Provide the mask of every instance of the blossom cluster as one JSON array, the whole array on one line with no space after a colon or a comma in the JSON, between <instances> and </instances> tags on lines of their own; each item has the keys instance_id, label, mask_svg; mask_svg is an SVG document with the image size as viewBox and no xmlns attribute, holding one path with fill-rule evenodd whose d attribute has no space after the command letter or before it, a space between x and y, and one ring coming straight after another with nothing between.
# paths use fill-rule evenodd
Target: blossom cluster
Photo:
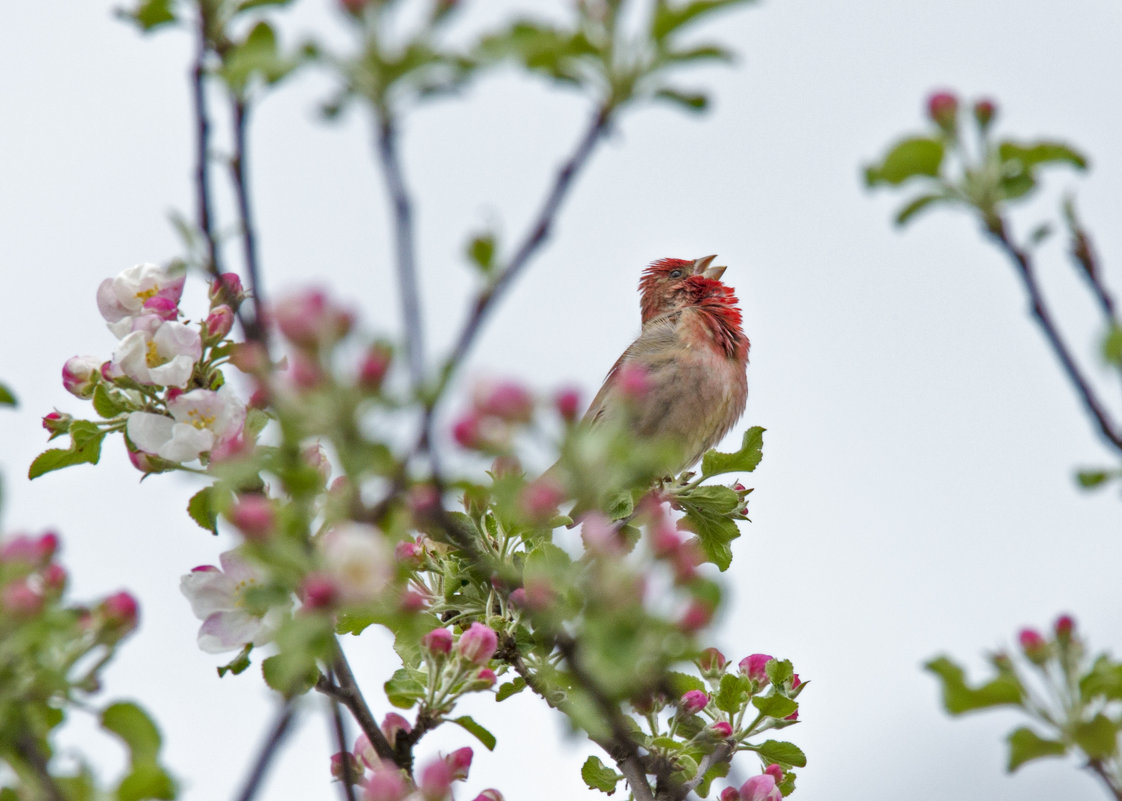
<instances>
[{"instance_id":1,"label":"blossom cluster","mask_svg":"<svg viewBox=\"0 0 1122 801\"><path fill-rule=\"evenodd\" d=\"M464 747L426 762L418 771L416 782L411 781L406 773L391 762L380 759L369 738L363 733L356 740L353 751L336 753L331 758L331 774L339 781L349 780L361 788L363 801L444 801L451 799L454 783L467 780L474 753L470 747ZM398 735L409 735L412 729L408 721L396 713L388 713L380 728L389 746L395 747ZM473 801L503 801L503 795L497 790L489 788L477 795Z\"/></svg>"}]
</instances>

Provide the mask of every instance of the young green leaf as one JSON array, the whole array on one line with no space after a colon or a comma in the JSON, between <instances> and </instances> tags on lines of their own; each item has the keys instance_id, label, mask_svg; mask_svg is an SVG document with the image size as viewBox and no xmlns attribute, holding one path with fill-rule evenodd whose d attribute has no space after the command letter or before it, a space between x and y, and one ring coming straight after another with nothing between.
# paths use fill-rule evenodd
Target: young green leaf
<instances>
[{"instance_id":1,"label":"young green leaf","mask_svg":"<svg viewBox=\"0 0 1122 801\"><path fill-rule=\"evenodd\" d=\"M939 677L943 686L943 704L950 714L961 714L968 711L1002 705L1020 705L1023 690L1013 676L1001 675L987 683L971 689L966 683L964 670L946 657L939 657L925 664L925 668Z\"/></svg>"},{"instance_id":2,"label":"young green leaf","mask_svg":"<svg viewBox=\"0 0 1122 801\"><path fill-rule=\"evenodd\" d=\"M755 425L743 433L741 448L733 453L723 453L712 449L703 456L701 469L703 477L707 478L717 475L734 472L753 472L762 459L763 435L766 429Z\"/></svg>"},{"instance_id":3,"label":"young green leaf","mask_svg":"<svg viewBox=\"0 0 1122 801\"><path fill-rule=\"evenodd\" d=\"M781 720L794 713L798 707L797 702L780 695L754 696L751 702L763 715Z\"/></svg>"},{"instance_id":4,"label":"young green leaf","mask_svg":"<svg viewBox=\"0 0 1122 801\"><path fill-rule=\"evenodd\" d=\"M623 776L605 765L597 756L590 756L583 765L581 771L582 778L589 788L603 792L610 795L615 792L616 786Z\"/></svg>"},{"instance_id":5,"label":"young green leaf","mask_svg":"<svg viewBox=\"0 0 1122 801\"><path fill-rule=\"evenodd\" d=\"M1061 742L1042 738L1030 729L1023 726L1011 732L1007 739L1009 744L1009 758L1007 766L1007 771L1012 772L1028 761L1040 758L1056 756L1063 756L1066 752L1066 746Z\"/></svg>"},{"instance_id":6,"label":"young green leaf","mask_svg":"<svg viewBox=\"0 0 1122 801\"><path fill-rule=\"evenodd\" d=\"M493 734L469 716L463 716L449 720L451 722L457 724L474 736L490 751L494 750L496 743L496 739Z\"/></svg>"},{"instance_id":7,"label":"young green leaf","mask_svg":"<svg viewBox=\"0 0 1122 801\"><path fill-rule=\"evenodd\" d=\"M102 713L100 723L102 728L118 736L126 745L129 750L131 763L135 764L156 762L161 744L161 739L158 729L150 717L138 705L128 702L120 702L109 705Z\"/></svg>"},{"instance_id":8,"label":"young green leaf","mask_svg":"<svg viewBox=\"0 0 1122 801\"><path fill-rule=\"evenodd\" d=\"M0 405L17 406L17 401L13 392L4 384L0 382Z\"/></svg>"},{"instance_id":9,"label":"young green leaf","mask_svg":"<svg viewBox=\"0 0 1122 801\"><path fill-rule=\"evenodd\" d=\"M865 174L866 185L870 187L880 184L899 185L910 178L919 176L938 177L944 155L945 146L941 140L927 137L914 137L900 141L891 148L879 165L870 165L866 167Z\"/></svg>"},{"instance_id":10,"label":"young green leaf","mask_svg":"<svg viewBox=\"0 0 1122 801\"><path fill-rule=\"evenodd\" d=\"M806 756L799 748L790 742L769 740L753 748L764 760L770 763L778 763L785 766L806 767Z\"/></svg>"}]
</instances>

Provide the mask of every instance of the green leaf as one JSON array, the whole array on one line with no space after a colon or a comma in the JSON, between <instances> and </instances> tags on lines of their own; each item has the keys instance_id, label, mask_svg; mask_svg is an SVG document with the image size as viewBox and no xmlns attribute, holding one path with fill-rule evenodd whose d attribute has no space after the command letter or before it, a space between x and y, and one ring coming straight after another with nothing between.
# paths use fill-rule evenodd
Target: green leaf
<instances>
[{"instance_id":1,"label":"green leaf","mask_svg":"<svg viewBox=\"0 0 1122 801\"><path fill-rule=\"evenodd\" d=\"M686 511L682 524L696 534L701 545L707 561L714 563L722 571L727 570L732 560L731 541L740 536L739 528L735 522L715 511L710 507L696 505L684 500L680 502ZM728 488L719 488L731 492Z\"/></svg>"},{"instance_id":2,"label":"green leaf","mask_svg":"<svg viewBox=\"0 0 1122 801\"><path fill-rule=\"evenodd\" d=\"M140 0L136 7L129 11L120 12L122 16L136 23L143 31L147 32L162 25L175 22L177 18L174 12L175 0Z\"/></svg>"},{"instance_id":3,"label":"green leaf","mask_svg":"<svg viewBox=\"0 0 1122 801\"><path fill-rule=\"evenodd\" d=\"M98 382L95 386L92 398L93 406L95 410L101 417L106 419L115 417L126 409L125 405L115 398L111 394L104 384Z\"/></svg>"},{"instance_id":4,"label":"green leaf","mask_svg":"<svg viewBox=\"0 0 1122 801\"><path fill-rule=\"evenodd\" d=\"M262 675L267 685L287 698L291 698L307 693L315 686L320 675L314 659L305 653L289 651L268 657L261 663Z\"/></svg>"},{"instance_id":5,"label":"green leaf","mask_svg":"<svg viewBox=\"0 0 1122 801\"><path fill-rule=\"evenodd\" d=\"M662 60L669 63L693 63L701 61L715 61L727 63L734 61L734 54L729 50L717 45L703 45L681 50L664 52L661 56Z\"/></svg>"},{"instance_id":6,"label":"green leaf","mask_svg":"<svg viewBox=\"0 0 1122 801\"><path fill-rule=\"evenodd\" d=\"M153 721L138 705L128 702L118 702L107 707L101 714L100 724L103 729L116 735L124 741L130 752L131 764L154 763L157 759L161 743L159 731Z\"/></svg>"},{"instance_id":7,"label":"green leaf","mask_svg":"<svg viewBox=\"0 0 1122 801\"><path fill-rule=\"evenodd\" d=\"M1075 742L1091 760L1102 760L1113 756L1117 751L1118 730L1114 723L1103 714L1099 713L1089 721L1082 722L1073 729L1072 736Z\"/></svg>"},{"instance_id":8,"label":"green leaf","mask_svg":"<svg viewBox=\"0 0 1122 801\"><path fill-rule=\"evenodd\" d=\"M663 100L691 112L701 112L707 109L709 101L705 94L685 92L669 88L661 88L654 93L653 97L658 100Z\"/></svg>"},{"instance_id":9,"label":"green leaf","mask_svg":"<svg viewBox=\"0 0 1122 801\"><path fill-rule=\"evenodd\" d=\"M1023 144L1005 140L999 144L998 153L1002 162L1018 162L1022 171L1030 172L1038 165L1053 163L1067 163L1079 169L1085 169L1088 163L1086 158L1072 147L1061 143L1045 141Z\"/></svg>"},{"instance_id":10,"label":"green leaf","mask_svg":"<svg viewBox=\"0 0 1122 801\"><path fill-rule=\"evenodd\" d=\"M245 671L251 664L249 656L254 646L250 643L245 645L236 657L228 663L217 668L218 676L223 678L227 672L237 676Z\"/></svg>"},{"instance_id":11,"label":"green leaf","mask_svg":"<svg viewBox=\"0 0 1122 801\"><path fill-rule=\"evenodd\" d=\"M902 140L891 148L880 165L867 165L865 172L866 185L870 187L881 184L899 185L910 178L918 176L938 177L945 150L944 143L939 139L923 137L915 137Z\"/></svg>"},{"instance_id":12,"label":"green leaf","mask_svg":"<svg viewBox=\"0 0 1122 801\"><path fill-rule=\"evenodd\" d=\"M749 696L752 681L745 675L726 673L721 678L718 690L713 700L718 709L733 715L740 711Z\"/></svg>"},{"instance_id":13,"label":"green leaf","mask_svg":"<svg viewBox=\"0 0 1122 801\"><path fill-rule=\"evenodd\" d=\"M490 751L494 750L496 743L496 739L494 735L481 725L469 716L462 716L449 721L458 725L474 736Z\"/></svg>"},{"instance_id":14,"label":"green leaf","mask_svg":"<svg viewBox=\"0 0 1122 801\"><path fill-rule=\"evenodd\" d=\"M522 677L518 677L509 682L505 683L499 686L496 695L496 700L500 702L522 691L527 686L525 681Z\"/></svg>"},{"instance_id":15,"label":"green leaf","mask_svg":"<svg viewBox=\"0 0 1122 801\"><path fill-rule=\"evenodd\" d=\"M799 748L790 742L769 740L753 748L768 763L778 763L785 766L800 767L806 767L806 756Z\"/></svg>"},{"instance_id":16,"label":"green leaf","mask_svg":"<svg viewBox=\"0 0 1122 801\"><path fill-rule=\"evenodd\" d=\"M1009 758L1007 766L1007 771L1012 772L1028 761L1044 757L1063 756L1066 752L1066 746L1061 742L1044 739L1031 730L1025 727L1021 727L1011 732L1007 739L1009 746Z\"/></svg>"},{"instance_id":17,"label":"green leaf","mask_svg":"<svg viewBox=\"0 0 1122 801\"><path fill-rule=\"evenodd\" d=\"M1079 485L1084 488L1094 488L1100 486L1116 474L1103 470L1082 470L1077 472L1076 479Z\"/></svg>"},{"instance_id":18,"label":"green leaf","mask_svg":"<svg viewBox=\"0 0 1122 801\"><path fill-rule=\"evenodd\" d=\"M1100 697L1111 700L1122 700L1122 664L1115 663L1108 657L1103 655L1097 658L1091 670L1081 678L1079 683L1082 700L1086 701Z\"/></svg>"},{"instance_id":19,"label":"green leaf","mask_svg":"<svg viewBox=\"0 0 1122 801\"><path fill-rule=\"evenodd\" d=\"M950 714L955 715L974 710L1003 705L1021 705L1022 689L1016 679L1009 675L1000 675L988 683L972 688L966 684L964 670L946 657L939 657L925 664L925 668L939 677L942 681L944 706Z\"/></svg>"},{"instance_id":20,"label":"green leaf","mask_svg":"<svg viewBox=\"0 0 1122 801\"><path fill-rule=\"evenodd\" d=\"M187 511L192 520L205 530L218 536L217 521L217 514L214 508L215 495L213 486L202 488L190 498L187 507Z\"/></svg>"},{"instance_id":21,"label":"green leaf","mask_svg":"<svg viewBox=\"0 0 1122 801\"><path fill-rule=\"evenodd\" d=\"M0 382L0 405L5 405L14 407L18 405L14 393L4 384Z\"/></svg>"},{"instance_id":22,"label":"green leaf","mask_svg":"<svg viewBox=\"0 0 1122 801\"><path fill-rule=\"evenodd\" d=\"M630 491L621 491L613 496L608 502L605 510L610 520L621 520L630 516L634 510L634 499Z\"/></svg>"},{"instance_id":23,"label":"green leaf","mask_svg":"<svg viewBox=\"0 0 1122 801\"><path fill-rule=\"evenodd\" d=\"M393 706L404 709L408 709L415 705L425 694L425 685L419 677L424 675L421 671L404 668L399 668L388 681L384 682L384 690L388 699Z\"/></svg>"},{"instance_id":24,"label":"green leaf","mask_svg":"<svg viewBox=\"0 0 1122 801\"><path fill-rule=\"evenodd\" d=\"M723 453L712 449L703 456L701 469L703 477L709 477L726 473L743 471L748 472L753 472L762 459L763 435L766 429L756 426L744 432L740 449L734 453Z\"/></svg>"},{"instance_id":25,"label":"green leaf","mask_svg":"<svg viewBox=\"0 0 1122 801\"><path fill-rule=\"evenodd\" d=\"M233 46L226 54L220 73L233 93L237 95L244 95L251 80L256 76L268 84L274 84L286 76L296 67L298 62L294 59L281 56L278 51L276 35L271 25L264 21L260 21L252 28L244 41Z\"/></svg>"},{"instance_id":26,"label":"green leaf","mask_svg":"<svg viewBox=\"0 0 1122 801\"><path fill-rule=\"evenodd\" d=\"M798 706L797 702L777 694L775 695L753 697L751 703L763 714L769 717L780 719L786 718L797 710Z\"/></svg>"},{"instance_id":27,"label":"green leaf","mask_svg":"<svg viewBox=\"0 0 1122 801\"><path fill-rule=\"evenodd\" d=\"M174 781L166 771L154 762L138 764L119 783L116 794L118 801L144 801L148 799L174 799L177 793L177 789Z\"/></svg>"},{"instance_id":28,"label":"green leaf","mask_svg":"<svg viewBox=\"0 0 1122 801\"><path fill-rule=\"evenodd\" d=\"M1110 364L1117 366L1122 366L1122 326L1113 325L1104 340L1102 348L1103 358Z\"/></svg>"},{"instance_id":29,"label":"green leaf","mask_svg":"<svg viewBox=\"0 0 1122 801\"><path fill-rule=\"evenodd\" d=\"M679 3L669 0L659 0L652 15L650 33L653 40L659 42L715 11L751 2L753 0L693 0L689 2Z\"/></svg>"},{"instance_id":30,"label":"green leaf","mask_svg":"<svg viewBox=\"0 0 1122 801\"><path fill-rule=\"evenodd\" d=\"M794 676L793 665L789 660L773 659L766 664L765 670L768 677L773 685L782 685Z\"/></svg>"},{"instance_id":31,"label":"green leaf","mask_svg":"<svg viewBox=\"0 0 1122 801\"><path fill-rule=\"evenodd\" d=\"M914 199L904 206L897 214L894 221L897 226L903 226L919 213L937 202L949 200L946 195L939 193L922 195Z\"/></svg>"},{"instance_id":32,"label":"green leaf","mask_svg":"<svg viewBox=\"0 0 1122 801\"><path fill-rule=\"evenodd\" d=\"M94 423L80 420L72 423L70 427L71 445L68 450L50 449L41 454L32 462L28 474L29 479L34 479L48 472L83 463L96 464L100 458L100 448L106 433Z\"/></svg>"},{"instance_id":33,"label":"green leaf","mask_svg":"<svg viewBox=\"0 0 1122 801\"><path fill-rule=\"evenodd\" d=\"M470 261L476 265L484 275L489 275L494 271L496 246L493 234L486 233L475 236L467 245L467 255Z\"/></svg>"},{"instance_id":34,"label":"green leaf","mask_svg":"<svg viewBox=\"0 0 1122 801\"><path fill-rule=\"evenodd\" d=\"M581 767L581 776L589 788L603 792L610 795L615 792L616 786L623 776L605 765L597 756L590 756Z\"/></svg>"},{"instance_id":35,"label":"green leaf","mask_svg":"<svg viewBox=\"0 0 1122 801\"><path fill-rule=\"evenodd\" d=\"M666 680L673 691L679 697L692 690L706 691L706 684L699 678L689 674L674 671L666 672Z\"/></svg>"}]
</instances>

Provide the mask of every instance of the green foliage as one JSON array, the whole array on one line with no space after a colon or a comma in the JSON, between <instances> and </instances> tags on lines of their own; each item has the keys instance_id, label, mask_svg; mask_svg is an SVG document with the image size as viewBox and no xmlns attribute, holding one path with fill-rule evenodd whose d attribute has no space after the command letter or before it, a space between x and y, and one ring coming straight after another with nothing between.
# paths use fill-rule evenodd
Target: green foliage
<instances>
[{"instance_id":1,"label":"green foliage","mask_svg":"<svg viewBox=\"0 0 1122 801\"><path fill-rule=\"evenodd\" d=\"M997 706L1010 705L1019 705L1022 700L1022 690L1016 679L1006 674L1000 675L988 682L974 687L969 686L965 679L965 671L947 657L939 657L925 664L926 669L938 676L942 683L944 707L952 714L961 714L965 712Z\"/></svg>"},{"instance_id":2,"label":"green foliage","mask_svg":"<svg viewBox=\"0 0 1122 801\"><path fill-rule=\"evenodd\" d=\"M598 790L610 795L614 793L619 781L623 779L622 775L604 765L602 761L596 756L590 756L585 762L581 769L582 778L590 789Z\"/></svg>"},{"instance_id":3,"label":"green foliage","mask_svg":"<svg viewBox=\"0 0 1122 801\"><path fill-rule=\"evenodd\" d=\"M11 389L4 384L0 382L0 406L17 406L17 400Z\"/></svg>"},{"instance_id":4,"label":"green foliage","mask_svg":"<svg viewBox=\"0 0 1122 801\"><path fill-rule=\"evenodd\" d=\"M470 733L480 741L489 751L493 751L497 742L495 736L489 731L469 716L463 716L449 719L449 722L456 724Z\"/></svg>"},{"instance_id":5,"label":"green foliage","mask_svg":"<svg viewBox=\"0 0 1122 801\"><path fill-rule=\"evenodd\" d=\"M1067 748L1064 743L1042 738L1030 729L1025 727L1020 727L1011 732L1007 739L1009 746L1009 758L1007 764L1007 770L1012 772L1028 761L1040 758L1062 756L1066 754Z\"/></svg>"},{"instance_id":6,"label":"green foliage","mask_svg":"<svg viewBox=\"0 0 1122 801\"><path fill-rule=\"evenodd\" d=\"M865 183L869 188L880 184L899 185L912 178L919 177L937 177L943 164L945 149L944 141L940 138L926 137L910 137L900 141L891 147L880 163L867 166L865 170Z\"/></svg>"},{"instance_id":7,"label":"green foliage","mask_svg":"<svg viewBox=\"0 0 1122 801\"><path fill-rule=\"evenodd\" d=\"M34 459L28 471L28 479L34 479L49 472L80 464L97 464L100 458L101 444L108 431L89 421L76 420L71 423L69 430L72 445L67 449L49 449Z\"/></svg>"},{"instance_id":8,"label":"green foliage","mask_svg":"<svg viewBox=\"0 0 1122 801\"><path fill-rule=\"evenodd\" d=\"M230 43L224 52L223 63L218 71L234 96L245 97L253 81L259 80L268 86L274 85L287 76L300 65L302 58L298 56L285 56L280 53L274 28L267 21L261 21L252 27L243 40Z\"/></svg>"},{"instance_id":9,"label":"green foliage","mask_svg":"<svg viewBox=\"0 0 1122 801\"><path fill-rule=\"evenodd\" d=\"M701 473L704 479L718 475L737 472L752 472L759 465L763 455L763 434L766 429L755 425L744 432L740 449L733 453L724 453L714 450L707 452L703 457L701 465Z\"/></svg>"},{"instance_id":10,"label":"green foliage","mask_svg":"<svg viewBox=\"0 0 1122 801\"><path fill-rule=\"evenodd\" d=\"M768 740L753 748L761 758L769 763L779 764L786 769L793 767L806 767L806 756L798 747L791 743L784 741Z\"/></svg>"}]
</instances>

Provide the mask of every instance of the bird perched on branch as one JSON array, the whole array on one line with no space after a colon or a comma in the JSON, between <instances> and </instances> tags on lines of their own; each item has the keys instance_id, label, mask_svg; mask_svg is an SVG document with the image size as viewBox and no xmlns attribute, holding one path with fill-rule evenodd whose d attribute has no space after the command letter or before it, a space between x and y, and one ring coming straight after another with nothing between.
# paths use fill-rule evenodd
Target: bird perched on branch
<instances>
[{"instance_id":1,"label":"bird perched on branch","mask_svg":"<svg viewBox=\"0 0 1122 801\"><path fill-rule=\"evenodd\" d=\"M692 465L703 453L717 444L743 414L747 398L746 368L750 342L743 332L741 312L733 290L719 280L727 268L711 266L715 255L692 260L662 259L645 268L639 284L642 332L615 363L583 418L582 425L597 426L617 420L639 441L663 440L670 447L666 472L675 473Z\"/></svg>"}]
</instances>

